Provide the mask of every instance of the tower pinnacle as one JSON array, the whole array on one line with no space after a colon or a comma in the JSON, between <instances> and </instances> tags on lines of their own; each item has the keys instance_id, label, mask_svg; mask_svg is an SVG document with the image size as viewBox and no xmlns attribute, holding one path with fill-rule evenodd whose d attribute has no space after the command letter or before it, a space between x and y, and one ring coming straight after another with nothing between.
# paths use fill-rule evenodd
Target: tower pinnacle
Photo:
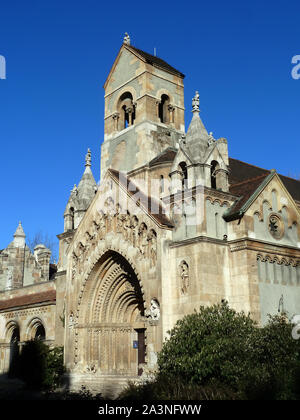
<instances>
[{"instance_id":1,"label":"tower pinnacle","mask_svg":"<svg viewBox=\"0 0 300 420\"><path fill-rule=\"evenodd\" d=\"M22 226L21 221L20 221L18 226L14 235L14 240L13 242L15 247L24 247L25 245L25 239L26 235L25 234Z\"/></svg>"},{"instance_id":2,"label":"tower pinnacle","mask_svg":"<svg viewBox=\"0 0 300 420\"><path fill-rule=\"evenodd\" d=\"M88 149L85 159L85 167L91 167L91 152L89 148Z\"/></svg>"},{"instance_id":3,"label":"tower pinnacle","mask_svg":"<svg viewBox=\"0 0 300 420\"><path fill-rule=\"evenodd\" d=\"M125 34L123 41L124 44L130 45L130 37L128 33L126 31Z\"/></svg>"},{"instance_id":4,"label":"tower pinnacle","mask_svg":"<svg viewBox=\"0 0 300 420\"><path fill-rule=\"evenodd\" d=\"M198 115L200 111L199 106L199 94L197 90L195 93L194 99L193 97L192 102L192 112L194 113L198 113Z\"/></svg>"}]
</instances>

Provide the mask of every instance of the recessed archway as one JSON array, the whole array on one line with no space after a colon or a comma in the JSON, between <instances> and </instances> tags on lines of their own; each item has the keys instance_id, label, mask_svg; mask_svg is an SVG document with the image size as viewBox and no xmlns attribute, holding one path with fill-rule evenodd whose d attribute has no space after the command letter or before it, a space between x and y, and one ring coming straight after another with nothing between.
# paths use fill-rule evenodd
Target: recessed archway
<instances>
[{"instance_id":1,"label":"recessed archway","mask_svg":"<svg viewBox=\"0 0 300 420\"><path fill-rule=\"evenodd\" d=\"M87 371L99 371L103 374L135 376L142 373L141 365L145 362L145 353L146 349L145 342L144 303L142 290L136 273L132 266L122 255L115 251L107 251L98 261L87 280L80 305L78 322L84 327L77 329L78 350L77 361L87 367Z\"/></svg>"},{"instance_id":2,"label":"recessed archway","mask_svg":"<svg viewBox=\"0 0 300 420\"><path fill-rule=\"evenodd\" d=\"M8 372L10 377L14 377L17 376L18 372L19 349L20 337L20 330L19 326L17 322L11 321L7 326L7 330L6 337L9 343L9 363Z\"/></svg>"}]
</instances>

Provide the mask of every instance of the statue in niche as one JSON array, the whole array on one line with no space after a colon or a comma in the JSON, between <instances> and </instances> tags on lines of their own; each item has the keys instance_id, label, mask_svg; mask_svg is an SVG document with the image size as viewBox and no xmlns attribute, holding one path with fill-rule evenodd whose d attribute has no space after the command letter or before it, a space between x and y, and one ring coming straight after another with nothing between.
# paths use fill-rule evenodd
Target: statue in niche
<instances>
[{"instance_id":1,"label":"statue in niche","mask_svg":"<svg viewBox=\"0 0 300 420\"><path fill-rule=\"evenodd\" d=\"M116 209L116 232L118 233L122 233L123 225L124 215L122 213L122 209L120 205L121 204L117 204Z\"/></svg>"},{"instance_id":2,"label":"statue in niche","mask_svg":"<svg viewBox=\"0 0 300 420\"><path fill-rule=\"evenodd\" d=\"M127 212L124 217L123 229L124 231L124 237L127 241L129 239L130 233L131 222L129 213Z\"/></svg>"},{"instance_id":3,"label":"statue in niche","mask_svg":"<svg viewBox=\"0 0 300 420\"><path fill-rule=\"evenodd\" d=\"M138 220L137 216L133 215L131 219L131 241L134 247L138 246L137 245L137 232Z\"/></svg>"},{"instance_id":4,"label":"statue in niche","mask_svg":"<svg viewBox=\"0 0 300 420\"><path fill-rule=\"evenodd\" d=\"M106 223L107 232L111 231L112 227L112 219L114 214L115 214L114 202L112 198L113 197L108 197L106 201L105 202L105 212L104 210Z\"/></svg>"},{"instance_id":5,"label":"statue in niche","mask_svg":"<svg viewBox=\"0 0 300 420\"><path fill-rule=\"evenodd\" d=\"M104 215L102 211L99 211L96 216L96 220L93 221L95 236L97 235L95 234L99 234L100 239L102 238L105 233L105 220Z\"/></svg>"},{"instance_id":6,"label":"statue in niche","mask_svg":"<svg viewBox=\"0 0 300 420\"><path fill-rule=\"evenodd\" d=\"M152 320L159 320L160 316L160 306L158 300L152 297L149 310L147 310L145 311L145 315L146 317L151 319Z\"/></svg>"},{"instance_id":7,"label":"statue in niche","mask_svg":"<svg viewBox=\"0 0 300 420\"><path fill-rule=\"evenodd\" d=\"M156 232L152 229L151 229L148 235L149 249L150 263L151 267L154 267L156 263L157 253L157 237Z\"/></svg>"},{"instance_id":8,"label":"statue in niche","mask_svg":"<svg viewBox=\"0 0 300 420\"><path fill-rule=\"evenodd\" d=\"M142 255L146 255L146 251L148 243L147 236L147 227L145 223L141 223L138 233L139 237L139 248Z\"/></svg>"},{"instance_id":9,"label":"statue in niche","mask_svg":"<svg viewBox=\"0 0 300 420\"><path fill-rule=\"evenodd\" d=\"M185 260L180 263L180 270L181 286L181 290L182 294L184 294L186 293L189 286L189 267Z\"/></svg>"}]
</instances>

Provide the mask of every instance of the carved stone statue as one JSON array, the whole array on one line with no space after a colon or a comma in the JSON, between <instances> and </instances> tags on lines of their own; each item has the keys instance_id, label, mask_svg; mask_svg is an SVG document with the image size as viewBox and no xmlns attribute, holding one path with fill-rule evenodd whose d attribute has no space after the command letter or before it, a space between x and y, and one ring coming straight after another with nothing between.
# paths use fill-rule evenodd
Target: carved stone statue
<instances>
[{"instance_id":1,"label":"carved stone statue","mask_svg":"<svg viewBox=\"0 0 300 420\"><path fill-rule=\"evenodd\" d=\"M136 247L137 245L137 232L138 220L137 216L133 215L131 219L131 241L133 246Z\"/></svg>"},{"instance_id":2,"label":"carved stone statue","mask_svg":"<svg viewBox=\"0 0 300 420\"><path fill-rule=\"evenodd\" d=\"M186 293L189 286L189 267L185 260L180 263L180 268L181 286L181 291L184 295Z\"/></svg>"},{"instance_id":3,"label":"carved stone statue","mask_svg":"<svg viewBox=\"0 0 300 420\"><path fill-rule=\"evenodd\" d=\"M124 218L123 228L124 230L124 237L127 241L129 239L130 233L131 222L129 213L127 212Z\"/></svg>"},{"instance_id":4,"label":"carved stone statue","mask_svg":"<svg viewBox=\"0 0 300 420\"><path fill-rule=\"evenodd\" d=\"M121 205L117 204L116 209L116 232L118 233L122 233L123 226L123 222L124 216L122 213Z\"/></svg>"},{"instance_id":5,"label":"carved stone statue","mask_svg":"<svg viewBox=\"0 0 300 420\"><path fill-rule=\"evenodd\" d=\"M150 308L149 310L146 310L145 314L147 318L151 318L151 320L159 320L160 316L160 307L159 303L155 298L151 299Z\"/></svg>"},{"instance_id":6,"label":"carved stone statue","mask_svg":"<svg viewBox=\"0 0 300 420\"><path fill-rule=\"evenodd\" d=\"M138 233L139 235L139 248L142 255L146 255L146 251L148 243L147 238L147 225L146 227L145 223L141 223Z\"/></svg>"},{"instance_id":7,"label":"carved stone statue","mask_svg":"<svg viewBox=\"0 0 300 420\"><path fill-rule=\"evenodd\" d=\"M148 235L149 246L149 250L150 262L151 267L154 267L156 263L157 255L157 237L156 232L152 229L151 229Z\"/></svg>"}]
</instances>

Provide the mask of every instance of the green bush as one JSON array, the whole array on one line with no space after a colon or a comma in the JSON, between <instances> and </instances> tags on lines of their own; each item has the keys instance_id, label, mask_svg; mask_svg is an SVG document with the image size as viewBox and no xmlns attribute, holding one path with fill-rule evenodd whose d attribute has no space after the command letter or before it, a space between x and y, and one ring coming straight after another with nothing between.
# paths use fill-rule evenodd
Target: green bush
<instances>
[{"instance_id":1,"label":"green bush","mask_svg":"<svg viewBox=\"0 0 300 420\"><path fill-rule=\"evenodd\" d=\"M36 340L26 342L22 348L21 354L19 358L19 376L29 388L40 390L50 390L55 388L60 385L63 373L64 373L63 358L63 347L57 347L51 348L41 341Z\"/></svg>"},{"instance_id":2,"label":"green bush","mask_svg":"<svg viewBox=\"0 0 300 420\"><path fill-rule=\"evenodd\" d=\"M159 372L157 378L161 376L168 376L171 381L180 379L183 383L206 387L218 385L231 390L237 398L248 399L295 399L299 393L299 341L293 339L291 333L292 327L285 318L280 316L270 317L268 324L260 329L253 320L242 312L238 313L229 307L226 301L211 307L200 307L199 311L185 317L177 322L175 326L169 333L169 337L158 356L158 362Z\"/></svg>"},{"instance_id":3,"label":"green bush","mask_svg":"<svg viewBox=\"0 0 300 420\"><path fill-rule=\"evenodd\" d=\"M160 375L150 382L150 380L139 384L137 383L129 382L127 386L118 397L118 399L127 401L134 400L144 401L159 400L229 400L236 399L236 396L231 389L221 384L216 383L205 386L192 384L183 382L180 378L174 378L167 376Z\"/></svg>"}]
</instances>

